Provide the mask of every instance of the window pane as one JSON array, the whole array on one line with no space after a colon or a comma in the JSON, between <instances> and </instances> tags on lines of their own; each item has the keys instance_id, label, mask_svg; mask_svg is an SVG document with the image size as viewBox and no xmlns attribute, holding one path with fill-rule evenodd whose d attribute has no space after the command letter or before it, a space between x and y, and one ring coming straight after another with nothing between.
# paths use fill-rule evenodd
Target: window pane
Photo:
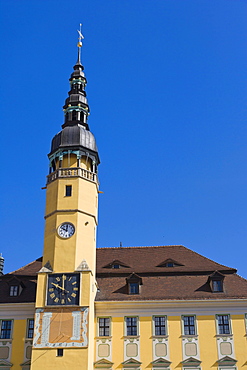
<instances>
[{"instance_id":1,"label":"window pane","mask_svg":"<svg viewBox=\"0 0 247 370\"><path fill-rule=\"evenodd\" d=\"M110 334L110 319L108 318L99 318L99 336L109 336Z\"/></svg>"},{"instance_id":2,"label":"window pane","mask_svg":"<svg viewBox=\"0 0 247 370\"><path fill-rule=\"evenodd\" d=\"M10 296L18 296L18 292L19 288L18 286L10 286Z\"/></svg>"},{"instance_id":3,"label":"window pane","mask_svg":"<svg viewBox=\"0 0 247 370\"><path fill-rule=\"evenodd\" d=\"M71 196L72 194L72 185L66 185L66 196Z\"/></svg>"},{"instance_id":4,"label":"window pane","mask_svg":"<svg viewBox=\"0 0 247 370\"><path fill-rule=\"evenodd\" d=\"M139 284L137 283L130 283L129 286L129 293L132 294L138 294L139 292Z\"/></svg>"},{"instance_id":5,"label":"window pane","mask_svg":"<svg viewBox=\"0 0 247 370\"><path fill-rule=\"evenodd\" d=\"M195 335L195 320L194 316L185 316L183 317L184 327L184 334L187 335Z\"/></svg>"},{"instance_id":6,"label":"window pane","mask_svg":"<svg viewBox=\"0 0 247 370\"><path fill-rule=\"evenodd\" d=\"M11 337L11 333L12 321L10 320L2 320L1 327L1 334L0 338L3 339L10 339Z\"/></svg>"},{"instance_id":7,"label":"window pane","mask_svg":"<svg viewBox=\"0 0 247 370\"><path fill-rule=\"evenodd\" d=\"M218 315L218 330L219 334L230 334L230 333L229 316L227 315Z\"/></svg>"},{"instance_id":8,"label":"window pane","mask_svg":"<svg viewBox=\"0 0 247 370\"><path fill-rule=\"evenodd\" d=\"M127 317L126 320L126 324L127 328L126 332L127 336L137 335L137 318L135 317Z\"/></svg>"},{"instance_id":9,"label":"window pane","mask_svg":"<svg viewBox=\"0 0 247 370\"><path fill-rule=\"evenodd\" d=\"M222 292L223 288L222 290L222 281L218 280L213 280L213 292Z\"/></svg>"},{"instance_id":10,"label":"window pane","mask_svg":"<svg viewBox=\"0 0 247 370\"><path fill-rule=\"evenodd\" d=\"M166 318L164 317L155 317L155 335L166 335L166 328L165 324Z\"/></svg>"},{"instance_id":11,"label":"window pane","mask_svg":"<svg viewBox=\"0 0 247 370\"><path fill-rule=\"evenodd\" d=\"M29 319L28 321L28 325L27 338L33 338L34 328L34 319Z\"/></svg>"}]
</instances>

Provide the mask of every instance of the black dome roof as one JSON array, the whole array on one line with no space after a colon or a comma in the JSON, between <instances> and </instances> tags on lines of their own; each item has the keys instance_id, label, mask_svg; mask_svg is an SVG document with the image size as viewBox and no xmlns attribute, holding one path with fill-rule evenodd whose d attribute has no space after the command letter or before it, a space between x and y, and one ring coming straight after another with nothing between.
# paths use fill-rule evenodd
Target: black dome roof
<instances>
[{"instance_id":1,"label":"black dome roof","mask_svg":"<svg viewBox=\"0 0 247 370\"><path fill-rule=\"evenodd\" d=\"M77 124L79 125L67 126L61 131L53 137L51 147L51 153L52 153L60 148L67 148L78 147L76 148L82 147L94 152L98 152L98 151L95 139L93 134L82 126L83 125Z\"/></svg>"}]
</instances>

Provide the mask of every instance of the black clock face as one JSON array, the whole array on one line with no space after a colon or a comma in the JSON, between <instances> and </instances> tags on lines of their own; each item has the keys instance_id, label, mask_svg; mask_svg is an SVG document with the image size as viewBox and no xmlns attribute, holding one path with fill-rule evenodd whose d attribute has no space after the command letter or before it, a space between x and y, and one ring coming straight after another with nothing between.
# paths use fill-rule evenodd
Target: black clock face
<instances>
[{"instance_id":1,"label":"black clock face","mask_svg":"<svg viewBox=\"0 0 247 370\"><path fill-rule=\"evenodd\" d=\"M52 274L48 276L47 299L47 305L78 305L79 303L80 275L75 273L63 273L61 274Z\"/></svg>"}]
</instances>

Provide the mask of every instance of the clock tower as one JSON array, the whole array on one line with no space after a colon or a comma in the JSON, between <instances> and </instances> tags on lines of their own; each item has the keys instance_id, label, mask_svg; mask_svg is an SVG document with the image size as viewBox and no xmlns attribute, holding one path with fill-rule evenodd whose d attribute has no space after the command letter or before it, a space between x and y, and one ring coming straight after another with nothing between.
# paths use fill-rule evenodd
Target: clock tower
<instances>
[{"instance_id":1,"label":"clock tower","mask_svg":"<svg viewBox=\"0 0 247 370\"><path fill-rule=\"evenodd\" d=\"M78 57L70 78L70 91L63 107L64 113L64 121L61 131L52 138L51 150L48 154L50 169L47 179L43 264L38 276L36 303L35 326L32 355L31 370L52 369L82 369L89 370L93 368L94 344L94 300L96 292L95 268L96 256L96 236L98 201L98 186L97 169L99 162L99 158L95 139L89 128L88 122L89 108L87 101L85 89L87 81L83 72L84 68L81 61L82 34L79 30Z\"/></svg>"}]
</instances>

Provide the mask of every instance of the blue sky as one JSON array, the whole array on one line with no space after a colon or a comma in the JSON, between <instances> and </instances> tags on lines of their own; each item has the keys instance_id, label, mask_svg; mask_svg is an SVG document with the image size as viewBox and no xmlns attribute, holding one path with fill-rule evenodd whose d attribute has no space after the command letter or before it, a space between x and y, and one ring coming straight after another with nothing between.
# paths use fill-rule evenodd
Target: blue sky
<instances>
[{"instance_id":1,"label":"blue sky","mask_svg":"<svg viewBox=\"0 0 247 370\"><path fill-rule=\"evenodd\" d=\"M1 248L5 261L5 273L18 268L42 255L44 224L45 191L40 188L45 186L48 169L47 155L52 137L60 130L63 119L62 107L69 88L68 78L76 61L77 30L81 21L85 38L82 57L88 82L87 91L91 112L89 125L97 140L101 161L99 172L101 187L98 235L98 246L143 246L181 244L220 263L237 268L240 275L246 278L247 242L246 216L247 106L247 25L246 21L247 1L235 0L155 0L27 1L1 0L1 116L1 146L2 170L1 193Z\"/></svg>"}]
</instances>

